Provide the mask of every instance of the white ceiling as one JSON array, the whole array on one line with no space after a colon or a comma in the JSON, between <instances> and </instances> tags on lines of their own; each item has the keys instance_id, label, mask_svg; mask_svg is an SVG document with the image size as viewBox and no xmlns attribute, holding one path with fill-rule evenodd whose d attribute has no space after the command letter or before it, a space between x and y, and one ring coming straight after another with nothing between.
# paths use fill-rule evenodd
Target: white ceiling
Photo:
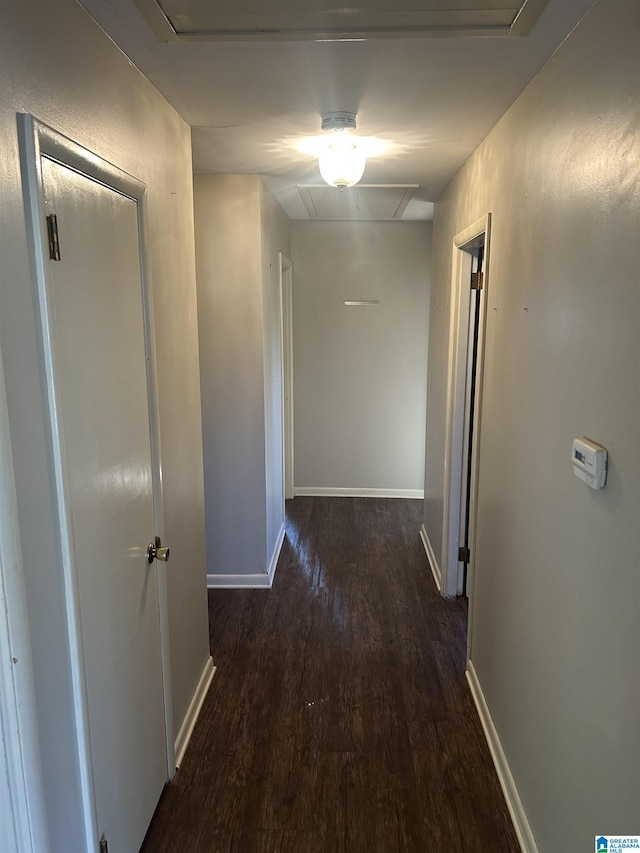
<instances>
[{"instance_id":1,"label":"white ceiling","mask_svg":"<svg viewBox=\"0 0 640 853\"><path fill-rule=\"evenodd\" d=\"M413 0L393 0L392 12L398 12L397 25L383 0L359 0L347 9L330 7L317 0L270 0L264 13L264 0L234 0L226 6L212 0L163 0L166 13L189 15L189 38L177 40L169 27L163 42L164 17L155 22L148 9L159 11L153 0L80 0L88 11L193 128L194 171L261 174L291 218L309 218L297 185L321 183L316 159L295 149L301 138L320 135L320 114L336 109L358 113L358 135L378 137L388 142L386 155L369 159L363 181L367 184L419 184L401 218L405 219L431 218L432 203L504 112L591 5L594 0L549 0L527 36L515 37L513 27L493 37L460 37L451 23L443 29L401 38L396 36L412 10L410 23L424 30L429 22L415 17L415 10L470 10L478 18L478 0ZM321 9L341 39L347 26L337 27L347 14L357 15L357 32L364 40L313 40L309 22L316 20ZM282 31L287 9L312 11L317 17L296 15L290 22L296 32L267 36L250 31L269 22ZM486 35L486 21L496 22L501 8L513 19L513 1L484 0L485 18L479 17L480 33ZM210 30L227 26L247 29L246 35L211 39ZM384 11L387 30L370 32ZM199 20L207 33L193 34ZM468 30L474 19L457 19ZM206 11L214 8L220 13L217 18ZM533 0L537 12L544 0Z\"/></svg>"}]
</instances>

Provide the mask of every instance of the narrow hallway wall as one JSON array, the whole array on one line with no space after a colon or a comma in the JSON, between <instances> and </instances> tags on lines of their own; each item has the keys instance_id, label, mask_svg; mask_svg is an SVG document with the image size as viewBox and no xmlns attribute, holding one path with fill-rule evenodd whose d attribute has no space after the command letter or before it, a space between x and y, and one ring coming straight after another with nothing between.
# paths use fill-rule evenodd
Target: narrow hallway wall
<instances>
[{"instance_id":1,"label":"narrow hallway wall","mask_svg":"<svg viewBox=\"0 0 640 853\"><path fill-rule=\"evenodd\" d=\"M214 586L269 585L284 532L279 375L279 288L278 251L290 252L289 222L273 196L263 186L260 177L248 175L195 175L196 251L204 455L208 584Z\"/></svg>"},{"instance_id":2,"label":"narrow hallway wall","mask_svg":"<svg viewBox=\"0 0 640 853\"><path fill-rule=\"evenodd\" d=\"M434 223L434 268L430 336L430 394L427 431L425 527L438 560L442 550L444 428L453 236L488 212L492 212L492 245L489 259L486 352L480 458L477 549L474 558L471 659L540 852L592 850L594 835L637 833L640 808L640 551L637 530L640 513L640 334L640 239L640 105L640 10L635 0L600 0L487 137L437 202ZM585 435L609 448L609 474L605 490L593 492L573 475L570 458L572 439Z\"/></svg>"},{"instance_id":3,"label":"narrow hallway wall","mask_svg":"<svg viewBox=\"0 0 640 853\"><path fill-rule=\"evenodd\" d=\"M260 226L260 179L254 176L216 175L195 175L194 185L198 303L204 456L207 558L207 575L261 574L265 572L266 510L265 503L264 383L262 338L262 280Z\"/></svg>"},{"instance_id":4,"label":"narrow hallway wall","mask_svg":"<svg viewBox=\"0 0 640 853\"><path fill-rule=\"evenodd\" d=\"M0 291L0 332L20 520L25 581L30 617L43 770L51 843L54 850L77 850L81 836L80 791L64 603L62 596L55 515L39 357L38 331L25 224L16 114L26 111L147 184L149 275L154 303L166 542L173 552L167 573L174 731L177 735L209 656L204 563L204 524L190 135L188 126L74 0L49 3L29 0L4 4L0 41L0 176L3 189L0 223L1 286Z\"/></svg>"},{"instance_id":5,"label":"narrow hallway wall","mask_svg":"<svg viewBox=\"0 0 640 853\"><path fill-rule=\"evenodd\" d=\"M431 265L431 222L350 222L298 221L293 223L294 306L295 488L300 494L351 494L366 493L392 496L421 497L423 487L429 294ZM344 301L371 300L380 304L360 307L345 306Z\"/></svg>"}]
</instances>

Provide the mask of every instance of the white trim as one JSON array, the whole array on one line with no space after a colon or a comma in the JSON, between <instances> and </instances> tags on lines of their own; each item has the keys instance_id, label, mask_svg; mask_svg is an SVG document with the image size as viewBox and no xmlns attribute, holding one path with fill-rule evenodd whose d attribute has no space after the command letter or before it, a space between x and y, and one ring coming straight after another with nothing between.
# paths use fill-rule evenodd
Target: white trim
<instances>
[{"instance_id":1,"label":"white trim","mask_svg":"<svg viewBox=\"0 0 640 853\"><path fill-rule=\"evenodd\" d=\"M271 588L273 583L279 557L285 537L285 525L282 524L276 541L267 572L263 573L243 574L239 573L233 574L207 574L207 588L212 589L261 588Z\"/></svg>"},{"instance_id":2,"label":"white trim","mask_svg":"<svg viewBox=\"0 0 640 853\"><path fill-rule=\"evenodd\" d=\"M271 588L272 583L267 573L239 574L207 574L207 587L210 589L227 589L246 588L257 589L262 588L267 589Z\"/></svg>"},{"instance_id":3,"label":"white trim","mask_svg":"<svg viewBox=\"0 0 640 853\"><path fill-rule=\"evenodd\" d=\"M398 489L364 488L313 487L301 487L295 486L295 496L316 496L339 497L361 497L394 498L423 499L424 495L424 490Z\"/></svg>"},{"instance_id":4,"label":"white trim","mask_svg":"<svg viewBox=\"0 0 640 853\"><path fill-rule=\"evenodd\" d=\"M474 702L480 718L499 780L523 853L538 853L538 847L528 818L518 791L497 731L493 722L487 703L472 662L468 660L466 674Z\"/></svg>"},{"instance_id":5,"label":"white trim","mask_svg":"<svg viewBox=\"0 0 640 853\"><path fill-rule=\"evenodd\" d=\"M477 501L478 455L481 414L484 338L489 271L491 214L489 213L455 236L453 242L447 389L443 496L444 500L442 564L442 596L455 597L458 591L460 505L462 498L462 468L468 333L469 329L469 284L471 269L471 248L482 236L484 240L484 283L479 334L476 381L476 403L474 419L474 437L473 470L471 476L471 500L469 526L470 543L475 540L475 509ZM472 574L471 563L468 574Z\"/></svg>"},{"instance_id":6,"label":"white trim","mask_svg":"<svg viewBox=\"0 0 640 853\"><path fill-rule=\"evenodd\" d=\"M135 4L144 16L146 22L149 26L154 34L161 42L166 43L178 42L178 35L159 5L155 0L134 0Z\"/></svg>"},{"instance_id":7,"label":"white trim","mask_svg":"<svg viewBox=\"0 0 640 853\"><path fill-rule=\"evenodd\" d=\"M278 534L269 565L267 574L269 578L269 586L272 585L275 574L280 553L284 542L286 529L285 528L285 524L283 523Z\"/></svg>"},{"instance_id":8,"label":"white trim","mask_svg":"<svg viewBox=\"0 0 640 853\"><path fill-rule=\"evenodd\" d=\"M292 261L279 251L280 274L281 350L282 382L282 421L283 443L283 483L284 499L294 498L294 403L293 394L294 390L293 377L293 285L292 276L293 266Z\"/></svg>"},{"instance_id":9,"label":"white trim","mask_svg":"<svg viewBox=\"0 0 640 853\"><path fill-rule=\"evenodd\" d=\"M426 554L431 571L433 575L436 586L440 593L442 589L442 577L441 570L437 562L434 551L429 538L424 524L422 524L419 532Z\"/></svg>"},{"instance_id":10,"label":"white trim","mask_svg":"<svg viewBox=\"0 0 640 853\"><path fill-rule=\"evenodd\" d=\"M212 658L208 657L204 668L175 741L174 749L175 759L175 770L179 769L191 737L202 707L216 670Z\"/></svg>"},{"instance_id":11,"label":"white trim","mask_svg":"<svg viewBox=\"0 0 640 853\"><path fill-rule=\"evenodd\" d=\"M146 188L138 199L138 216L139 250L143 303L143 317L149 420L153 503L155 534L167 545L164 518L164 495L159 398L159 385L157 373L156 343L153 294L148 271L148 249L146 235L146 224L149 218ZM167 770L168 781L173 777L175 764L173 735L174 727L170 645L167 564L156 560L161 661Z\"/></svg>"},{"instance_id":12,"label":"white trim","mask_svg":"<svg viewBox=\"0 0 640 853\"><path fill-rule=\"evenodd\" d=\"M0 356L0 739L3 743L4 754L0 764L0 773L9 790L3 790L2 807L5 816L0 824L12 837L0 832L0 849L15 850L19 853L47 853L49 849L46 815L43 791L29 626L13 464L1 353Z\"/></svg>"}]
</instances>

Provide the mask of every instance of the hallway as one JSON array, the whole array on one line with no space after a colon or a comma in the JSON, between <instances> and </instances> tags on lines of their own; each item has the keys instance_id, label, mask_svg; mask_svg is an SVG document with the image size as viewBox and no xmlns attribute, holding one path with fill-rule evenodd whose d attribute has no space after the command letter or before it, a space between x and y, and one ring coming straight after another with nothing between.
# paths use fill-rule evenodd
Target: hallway
<instances>
[{"instance_id":1,"label":"hallway","mask_svg":"<svg viewBox=\"0 0 640 853\"><path fill-rule=\"evenodd\" d=\"M423 502L400 499L298 497L287 505L287 534L272 590L218 590L209 592L211 650L217 671L181 769L163 794L143 846L144 853L392 853L423 853L428 850L474 851L515 851L519 848L476 711L464 677L466 609L462 601L443 601L436 591L418 534Z\"/></svg>"}]
</instances>

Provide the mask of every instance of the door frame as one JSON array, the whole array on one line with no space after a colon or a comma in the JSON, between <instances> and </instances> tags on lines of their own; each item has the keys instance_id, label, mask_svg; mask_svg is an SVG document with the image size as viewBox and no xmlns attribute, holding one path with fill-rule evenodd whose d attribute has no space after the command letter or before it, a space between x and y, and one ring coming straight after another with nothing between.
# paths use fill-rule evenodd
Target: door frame
<instances>
[{"instance_id":1,"label":"door frame","mask_svg":"<svg viewBox=\"0 0 640 853\"><path fill-rule=\"evenodd\" d=\"M453 241L446 416L444 483L444 501L442 561L442 596L455 597L459 589L458 560L464 455L465 411L470 301L468 297L473 258L472 251L484 238L484 277L481 302L476 373L476 400L473 429L471 481L469 515L469 545L471 556L468 566L468 596L471 602L473 591L479 463L479 457L487 299L489 283L490 262L491 212L481 218L455 236ZM468 641L470 644L472 606L469 612Z\"/></svg>"},{"instance_id":2,"label":"door frame","mask_svg":"<svg viewBox=\"0 0 640 853\"><path fill-rule=\"evenodd\" d=\"M61 556L74 711L77 740L84 827L87 850L95 849L98 833L89 736L87 692L84 675L78 588L71 543L70 508L65 480L60 427L56 410L56 385L54 371L51 310L49 296L51 284L48 261L49 245L45 222L41 158L45 156L136 201L137 211L143 310L143 330L145 347L155 533L165 540L162 492L162 476L159 411L152 296L148 275L146 242L147 200L145 184L29 115L19 114L18 123L29 247L32 258L37 302L43 385L48 422L50 462L55 486L55 502L58 515L59 549ZM167 767L167 778L171 779L175 773L169 645L168 597L165 565L156 561L159 610L159 621Z\"/></svg>"},{"instance_id":3,"label":"door frame","mask_svg":"<svg viewBox=\"0 0 640 853\"><path fill-rule=\"evenodd\" d=\"M42 787L38 728L27 604L15 482L2 357L0 352L0 736L4 741L5 760L0 765L0 805L5 815L0 840L0 849L15 849L21 853L48 853L49 847L45 801Z\"/></svg>"},{"instance_id":4,"label":"door frame","mask_svg":"<svg viewBox=\"0 0 640 853\"><path fill-rule=\"evenodd\" d=\"M470 288L468 320L468 334L466 348L464 419L462 446L463 455L461 477L460 516L460 545L469 546L469 542L464 540L464 533L467 520L467 513L469 513L469 525L471 521L470 506L467 506L467 492L470 496L471 479L469 475L467 455L474 430L475 418L471 419L471 414L475 409L477 395L477 384L473 380L473 371L475 366L477 375L477 354L481 328L475 329L476 316L480 320L483 308L483 291ZM484 250L484 233L478 240L478 246L474 240L471 249L471 274L484 270L484 263L480 269L477 253L481 245ZM465 595L465 564L458 559L458 582L457 595ZM476 341L475 354L474 360L474 341ZM474 457L472 452L471 457L472 464Z\"/></svg>"},{"instance_id":5,"label":"door frame","mask_svg":"<svg viewBox=\"0 0 640 853\"><path fill-rule=\"evenodd\" d=\"M281 321L282 408L283 450L283 492L285 500L294 497L294 436L293 365L293 265L291 260L279 251L279 270Z\"/></svg>"}]
</instances>

